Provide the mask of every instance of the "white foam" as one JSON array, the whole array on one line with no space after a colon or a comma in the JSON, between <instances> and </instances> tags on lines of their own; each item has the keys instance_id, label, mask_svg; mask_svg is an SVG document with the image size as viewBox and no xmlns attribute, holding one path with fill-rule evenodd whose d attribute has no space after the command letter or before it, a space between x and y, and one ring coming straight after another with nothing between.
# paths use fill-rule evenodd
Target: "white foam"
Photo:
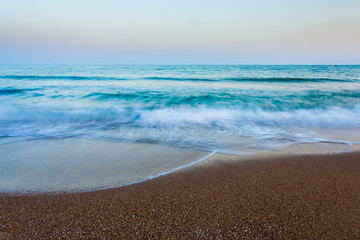
<instances>
[{"instance_id":1,"label":"white foam","mask_svg":"<svg viewBox=\"0 0 360 240\"><path fill-rule=\"evenodd\" d=\"M90 139L107 140L122 142L138 142L157 143L181 147L193 147L199 149L211 151L218 150L226 152L244 153L243 149L275 149L283 147L295 142L304 142L315 141L326 132L336 129L360 129L360 107L344 108L331 107L326 109L307 109L283 111L274 111L239 109L232 107L218 109L204 106L168 108L150 110L138 109L125 109L120 107L104 108L90 107L82 108L68 108L39 106L11 105L3 104L0 110L0 137L11 137L31 139L51 138L82 137ZM337 140L347 140L340 138L325 137L322 139L326 141ZM9 138L0 142L13 141Z\"/></svg>"}]
</instances>

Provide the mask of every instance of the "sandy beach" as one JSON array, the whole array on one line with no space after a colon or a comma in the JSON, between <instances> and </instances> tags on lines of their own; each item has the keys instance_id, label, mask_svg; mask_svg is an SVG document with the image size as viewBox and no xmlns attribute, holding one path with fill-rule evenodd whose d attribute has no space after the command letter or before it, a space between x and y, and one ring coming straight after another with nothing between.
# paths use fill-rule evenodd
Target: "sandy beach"
<instances>
[{"instance_id":1,"label":"sandy beach","mask_svg":"<svg viewBox=\"0 0 360 240\"><path fill-rule=\"evenodd\" d=\"M203 164L144 182L123 187L85 193L11 196L2 193L0 200L0 239L80 238L109 239L115 238L124 239L246 239L360 239L360 152L354 152L335 154L278 156L241 161L230 161L214 160L209 164Z\"/></svg>"}]
</instances>

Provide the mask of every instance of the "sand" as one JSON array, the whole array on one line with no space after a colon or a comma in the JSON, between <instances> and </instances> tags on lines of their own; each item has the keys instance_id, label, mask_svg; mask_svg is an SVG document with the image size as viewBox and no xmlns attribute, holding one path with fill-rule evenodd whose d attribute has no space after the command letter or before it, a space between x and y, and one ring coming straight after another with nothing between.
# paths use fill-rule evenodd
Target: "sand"
<instances>
[{"instance_id":1,"label":"sand","mask_svg":"<svg viewBox=\"0 0 360 240\"><path fill-rule=\"evenodd\" d=\"M239 239L356 239L360 239L360 152L338 154L283 156L247 161L214 161L210 164L193 167L137 184L113 189L82 193L66 194L11 196L2 194L0 198L0 239L76 238L111 239Z\"/></svg>"}]
</instances>

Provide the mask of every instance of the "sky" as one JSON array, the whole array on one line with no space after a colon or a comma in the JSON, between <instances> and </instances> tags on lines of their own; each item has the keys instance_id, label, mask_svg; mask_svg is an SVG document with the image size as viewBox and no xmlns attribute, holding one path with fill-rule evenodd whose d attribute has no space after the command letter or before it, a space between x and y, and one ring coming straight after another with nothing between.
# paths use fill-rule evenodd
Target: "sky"
<instances>
[{"instance_id":1,"label":"sky","mask_svg":"<svg viewBox=\"0 0 360 240\"><path fill-rule=\"evenodd\" d=\"M210 0L206 1L202 0L134 0L130 1L116 0L13 0L9 1L4 0L0 1L0 64L240 64L360 64L360 0L354 0Z\"/></svg>"}]
</instances>

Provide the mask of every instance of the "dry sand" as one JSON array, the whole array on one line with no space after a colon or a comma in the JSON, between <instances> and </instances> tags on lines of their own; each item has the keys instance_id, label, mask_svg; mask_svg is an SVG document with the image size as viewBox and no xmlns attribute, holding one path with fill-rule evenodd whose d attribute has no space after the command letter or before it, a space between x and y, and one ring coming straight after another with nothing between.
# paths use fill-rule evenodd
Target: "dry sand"
<instances>
[{"instance_id":1,"label":"dry sand","mask_svg":"<svg viewBox=\"0 0 360 240\"><path fill-rule=\"evenodd\" d=\"M278 156L271 158L246 161L215 161L211 164L190 168L141 183L119 188L91 192L71 194L11 196L2 194L0 198L0 239L75 238L110 239L114 238L127 239L235 239L243 238L248 239L360 239L360 152L320 155Z\"/></svg>"}]
</instances>

